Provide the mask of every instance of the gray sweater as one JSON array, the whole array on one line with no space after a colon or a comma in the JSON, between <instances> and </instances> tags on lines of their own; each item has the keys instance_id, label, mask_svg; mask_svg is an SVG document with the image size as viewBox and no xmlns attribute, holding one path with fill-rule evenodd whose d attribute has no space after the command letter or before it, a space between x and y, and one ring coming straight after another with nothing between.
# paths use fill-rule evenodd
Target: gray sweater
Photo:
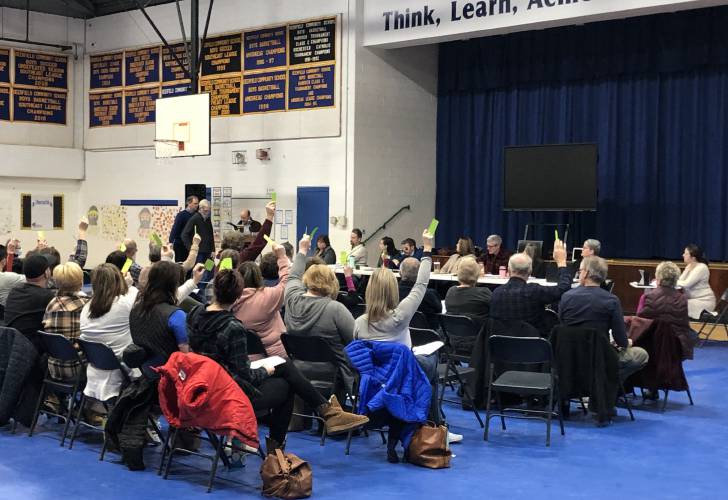
<instances>
[{"instance_id":1,"label":"gray sweater","mask_svg":"<svg viewBox=\"0 0 728 500\"><path fill-rule=\"evenodd\" d=\"M429 280L432 261L429 254L424 254L421 260L416 282L411 291L400 303L397 308L393 310L389 316L370 325L366 313L355 320L354 335L355 339L398 342L411 348L411 342L409 326L411 320L423 300Z\"/></svg>"},{"instance_id":2,"label":"gray sweater","mask_svg":"<svg viewBox=\"0 0 728 500\"><path fill-rule=\"evenodd\" d=\"M300 253L296 253L285 289L285 317L284 321L287 333L295 335L322 337L328 341L336 353L339 360L340 373L346 385L350 388L353 381L353 375L344 347L353 340L354 320L351 314L344 305L327 297L306 296L306 289L301 279L305 270L306 256Z\"/></svg>"}]
</instances>

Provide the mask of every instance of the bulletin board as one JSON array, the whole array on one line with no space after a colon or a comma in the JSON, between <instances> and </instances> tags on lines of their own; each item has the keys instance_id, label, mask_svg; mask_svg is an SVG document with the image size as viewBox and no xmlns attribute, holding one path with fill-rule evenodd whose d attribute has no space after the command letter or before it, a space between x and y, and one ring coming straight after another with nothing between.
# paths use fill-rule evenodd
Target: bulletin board
<instances>
[{"instance_id":1,"label":"bulletin board","mask_svg":"<svg viewBox=\"0 0 728 500\"><path fill-rule=\"evenodd\" d=\"M40 194L20 193L21 230L62 230L64 227L63 221L64 209L64 194L51 194L53 195Z\"/></svg>"}]
</instances>

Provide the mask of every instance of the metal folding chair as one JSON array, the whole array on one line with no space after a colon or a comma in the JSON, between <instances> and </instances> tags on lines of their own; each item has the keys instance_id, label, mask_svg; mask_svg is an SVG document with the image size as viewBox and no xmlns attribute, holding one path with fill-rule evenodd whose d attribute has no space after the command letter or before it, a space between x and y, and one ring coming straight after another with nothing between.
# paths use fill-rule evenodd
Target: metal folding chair
<instances>
[{"instance_id":1,"label":"metal folding chair","mask_svg":"<svg viewBox=\"0 0 728 500\"><path fill-rule=\"evenodd\" d=\"M559 403L558 388L551 344L546 339L530 337L512 337L495 335L488 338L489 364L489 375L484 440L488 440L490 418L500 416L502 429L506 431L505 417L513 418L545 420L547 425L546 447L550 445L552 415L557 414L562 435L564 435L563 421ZM520 408L503 408L500 403L500 396L501 392L523 395L548 396L546 411ZM544 371L539 372L515 370L507 370L494 379L495 364L504 363L528 366L540 366ZM498 405L498 413L491 413L491 396L494 391Z\"/></svg>"},{"instance_id":2,"label":"metal folding chair","mask_svg":"<svg viewBox=\"0 0 728 500\"><path fill-rule=\"evenodd\" d=\"M73 380L65 381L53 379L50 375L49 369L46 365L45 375L34 413L31 426L29 430L29 437L33 436L40 412L65 420L60 446L64 446L69 426L73 416L73 411L78 393L82 390L83 373L81 369ZM78 353L69 340L62 335L37 331L40 339L47 353L52 357L64 362L75 362L82 363ZM69 395L68 409L65 415L41 408L49 390Z\"/></svg>"}]
</instances>

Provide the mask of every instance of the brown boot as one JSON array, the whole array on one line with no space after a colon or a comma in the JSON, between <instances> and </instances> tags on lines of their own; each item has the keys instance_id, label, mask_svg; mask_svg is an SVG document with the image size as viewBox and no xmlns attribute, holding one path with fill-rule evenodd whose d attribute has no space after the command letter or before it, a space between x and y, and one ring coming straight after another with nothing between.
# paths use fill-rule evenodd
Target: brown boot
<instances>
[{"instance_id":1,"label":"brown boot","mask_svg":"<svg viewBox=\"0 0 728 500\"><path fill-rule=\"evenodd\" d=\"M317 409L318 414L325 420L327 435L335 434L349 431L361 427L370 421L367 416L354 414L343 411L335 395L332 395L328 403L320 405Z\"/></svg>"},{"instance_id":2,"label":"brown boot","mask_svg":"<svg viewBox=\"0 0 728 500\"><path fill-rule=\"evenodd\" d=\"M276 449L280 449L281 451L285 451L285 442L281 444L274 439L268 436L265 437L266 447L266 454L271 455L269 454L274 454Z\"/></svg>"}]
</instances>

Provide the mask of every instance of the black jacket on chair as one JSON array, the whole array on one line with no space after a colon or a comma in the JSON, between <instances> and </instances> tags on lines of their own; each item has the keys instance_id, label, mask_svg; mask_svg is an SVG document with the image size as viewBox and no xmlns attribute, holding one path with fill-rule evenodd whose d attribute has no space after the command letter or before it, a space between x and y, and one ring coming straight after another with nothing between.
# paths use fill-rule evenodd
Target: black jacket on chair
<instances>
[{"instance_id":1,"label":"black jacket on chair","mask_svg":"<svg viewBox=\"0 0 728 500\"><path fill-rule=\"evenodd\" d=\"M554 350L554 357L559 379L559 389L562 400L589 396L589 408L596 414L599 422L608 422L610 409L615 406L619 385L617 352L610 344L607 336L592 328L557 326L552 330L550 341Z\"/></svg>"},{"instance_id":2,"label":"black jacket on chair","mask_svg":"<svg viewBox=\"0 0 728 500\"><path fill-rule=\"evenodd\" d=\"M0 425L6 424L10 418L14 417L22 424L29 427L32 419L35 404L39 395L44 373L40 370L41 364L37 351L29 339L14 328L0 327Z\"/></svg>"}]
</instances>

